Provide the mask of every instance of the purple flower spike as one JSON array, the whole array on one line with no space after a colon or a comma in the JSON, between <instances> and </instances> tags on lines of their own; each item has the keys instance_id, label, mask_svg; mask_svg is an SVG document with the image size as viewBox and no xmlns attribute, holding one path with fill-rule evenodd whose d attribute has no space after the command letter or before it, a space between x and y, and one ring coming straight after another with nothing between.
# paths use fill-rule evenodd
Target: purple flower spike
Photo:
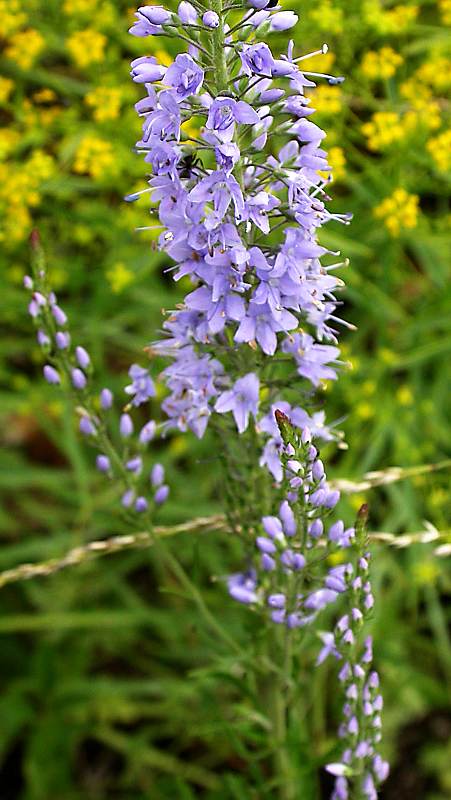
<instances>
[{"instance_id":1,"label":"purple flower spike","mask_svg":"<svg viewBox=\"0 0 451 800\"><path fill-rule=\"evenodd\" d=\"M232 389L225 392L217 399L215 406L215 410L219 413L225 413L232 411L239 433L243 433L247 429L249 421L249 414L256 416L258 410L259 390L259 379L253 372L237 380Z\"/></svg>"},{"instance_id":2,"label":"purple flower spike","mask_svg":"<svg viewBox=\"0 0 451 800\"><path fill-rule=\"evenodd\" d=\"M43 369L43 374L46 381L50 384L58 385L61 382L59 374L56 369L49 365L45 365Z\"/></svg>"}]
</instances>

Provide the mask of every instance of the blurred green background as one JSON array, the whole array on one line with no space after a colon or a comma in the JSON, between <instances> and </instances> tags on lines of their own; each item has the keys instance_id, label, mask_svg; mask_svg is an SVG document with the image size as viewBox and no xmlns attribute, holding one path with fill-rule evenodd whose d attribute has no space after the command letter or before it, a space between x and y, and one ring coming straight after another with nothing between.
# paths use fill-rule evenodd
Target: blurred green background
<instances>
[{"instance_id":1,"label":"blurred green background","mask_svg":"<svg viewBox=\"0 0 451 800\"><path fill-rule=\"evenodd\" d=\"M116 496L92 470L92 453L78 440L71 406L41 379L41 354L35 344L21 283L29 267L28 235L32 226L40 228L53 284L69 316L74 337L89 349L98 367L98 382L121 391L126 371L161 325L161 312L179 301L183 287L173 286L148 233L134 234L134 227L147 224L146 200L126 207L122 195L144 186L145 165L132 151L140 127L132 106L141 94L128 77L129 58L151 51L164 62L176 54L161 40L136 40L125 33L134 11L129 1L89 0L0 0L0 89L1 395L2 448L0 569L64 553L72 545L125 530L116 509ZM322 85L313 93L335 172L333 209L354 211L352 228L329 227L322 240L352 259L345 273L344 316L359 328L342 336L344 360L350 363L336 385L324 385L321 396L330 421L338 419L350 449L329 452L331 476L358 479L368 470L436 463L450 456L449 394L451 350L449 258L451 136L449 118L451 0L395 3L376 0L285 1L301 15L295 43L305 53L327 41L331 51L310 66L346 76L343 86ZM176 579L153 552L123 553L61 574L1 589L0 800L87 800L192 797L257 799L268 796L252 761L259 724L245 707L240 677ZM374 621L377 661L386 688L385 751L394 767L382 795L383 799L445 800L451 796L451 642L449 633L451 576L448 562L423 543L398 552L376 547L377 610ZM422 531L429 520L449 542L449 473L442 470L343 500L343 514L350 520L364 499L371 504L371 529L399 533ZM168 469L173 495L160 518L167 523L218 511L217 462L213 440L174 434L156 450ZM233 570L238 562L233 542L224 534L178 536L173 546L225 629L243 643L250 621L213 580ZM320 762L330 746L336 722L324 710L323 694L334 700L333 676L324 670L311 678L316 738L302 747Z\"/></svg>"}]
</instances>

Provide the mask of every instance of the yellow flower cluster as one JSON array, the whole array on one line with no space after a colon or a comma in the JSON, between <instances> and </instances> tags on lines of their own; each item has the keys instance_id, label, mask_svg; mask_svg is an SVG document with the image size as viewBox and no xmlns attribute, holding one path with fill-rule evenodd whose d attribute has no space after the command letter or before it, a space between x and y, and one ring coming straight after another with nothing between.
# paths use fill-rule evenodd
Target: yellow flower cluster
<instances>
[{"instance_id":1,"label":"yellow flower cluster","mask_svg":"<svg viewBox=\"0 0 451 800\"><path fill-rule=\"evenodd\" d=\"M12 35L4 52L4 56L15 62L23 69L29 69L35 62L43 50L45 45L45 41L42 35L36 29L27 29L16 32Z\"/></svg>"},{"instance_id":2,"label":"yellow flower cluster","mask_svg":"<svg viewBox=\"0 0 451 800\"><path fill-rule=\"evenodd\" d=\"M3 104L8 102L9 98L14 87L14 82L10 79L0 76L0 103Z\"/></svg>"},{"instance_id":3,"label":"yellow flower cluster","mask_svg":"<svg viewBox=\"0 0 451 800\"><path fill-rule=\"evenodd\" d=\"M121 89L112 87L105 87L99 86L87 94L85 98L86 104L92 109L94 120L100 122L117 119L120 113L121 103L123 95Z\"/></svg>"},{"instance_id":4,"label":"yellow flower cluster","mask_svg":"<svg viewBox=\"0 0 451 800\"><path fill-rule=\"evenodd\" d=\"M19 143L21 138L19 133L17 131L7 128L0 128L0 161L5 160L15 148L18 143Z\"/></svg>"},{"instance_id":5,"label":"yellow flower cluster","mask_svg":"<svg viewBox=\"0 0 451 800\"><path fill-rule=\"evenodd\" d=\"M112 145L110 142L91 135L88 135L83 138L78 147L75 155L75 159L73 167L74 171L80 174L87 174L96 179L101 178L116 171L116 161Z\"/></svg>"},{"instance_id":6,"label":"yellow flower cluster","mask_svg":"<svg viewBox=\"0 0 451 800\"><path fill-rule=\"evenodd\" d=\"M334 181L340 181L345 175L345 171L346 161L343 148L337 146L333 146L328 149L328 163L332 169L332 173L323 171L318 171L318 173L322 178L327 179L331 173Z\"/></svg>"},{"instance_id":7,"label":"yellow flower cluster","mask_svg":"<svg viewBox=\"0 0 451 800\"><path fill-rule=\"evenodd\" d=\"M119 294L134 280L134 273L127 268L125 264L121 262L117 262L107 271L106 276L113 292Z\"/></svg>"},{"instance_id":8,"label":"yellow flower cluster","mask_svg":"<svg viewBox=\"0 0 451 800\"><path fill-rule=\"evenodd\" d=\"M428 151L432 157L438 170L441 172L446 173L451 169L451 129L448 129L432 139L428 141L426 146Z\"/></svg>"},{"instance_id":9,"label":"yellow flower cluster","mask_svg":"<svg viewBox=\"0 0 451 800\"><path fill-rule=\"evenodd\" d=\"M394 112L377 112L372 115L371 120L363 125L361 129L363 134L367 139L367 144L369 149L376 152L387 148L394 143L404 138L405 134L405 128L403 127L400 115Z\"/></svg>"},{"instance_id":10,"label":"yellow flower cluster","mask_svg":"<svg viewBox=\"0 0 451 800\"><path fill-rule=\"evenodd\" d=\"M408 193L402 188L396 188L392 195L384 199L374 210L374 214L377 219L381 219L390 233L393 237L398 237L403 229L412 229L416 227L418 220L418 211L419 197Z\"/></svg>"},{"instance_id":11,"label":"yellow flower cluster","mask_svg":"<svg viewBox=\"0 0 451 800\"><path fill-rule=\"evenodd\" d=\"M363 16L368 25L376 30L381 34L394 34L402 32L408 29L415 21L419 12L419 7L415 5L408 5L402 4L389 9L384 9L381 4L380 0L365 0L363 7Z\"/></svg>"},{"instance_id":12,"label":"yellow flower cluster","mask_svg":"<svg viewBox=\"0 0 451 800\"><path fill-rule=\"evenodd\" d=\"M42 186L55 172L55 163L52 157L41 150L35 150L28 161L19 167L15 164L0 164L0 215L3 219L3 226L0 232L0 241L9 246L23 240L29 234L32 223L29 209L37 206L41 201L40 190Z\"/></svg>"},{"instance_id":13,"label":"yellow flower cluster","mask_svg":"<svg viewBox=\"0 0 451 800\"><path fill-rule=\"evenodd\" d=\"M438 0L439 8L442 20L445 25L451 25L451 0Z\"/></svg>"},{"instance_id":14,"label":"yellow flower cluster","mask_svg":"<svg viewBox=\"0 0 451 800\"><path fill-rule=\"evenodd\" d=\"M365 54L361 65L361 69L364 75L370 79L389 79L394 75L398 67L403 63L403 59L401 55L388 46L384 46L378 51L369 51Z\"/></svg>"},{"instance_id":15,"label":"yellow flower cluster","mask_svg":"<svg viewBox=\"0 0 451 800\"><path fill-rule=\"evenodd\" d=\"M331 86L327 84L321 84L311 93L311 104L318 112L325 116L328 115L332 115L340 113L342 109L342 89L338 86Z\"/></svg>"},{"instance_id":16,"label":"yellow flower cluster","mask_svg":"<svg viewBox=\"0 0 451 800\"><path fill-rule=\"evenodd\" d=\"M83 15L88 14L92 7L92 0L64 0L63 7L63 12L69 16L76 15Z\"/></svg>"},{"instance_id":17,"label":"yellow flower cluster","mask_svg":"<svg viewBox=\"0 0 451 800\"><path fill-rule=\"evenodd\" d=\"M451 87L451 59L438 54L433 56L423 63L418 69L415 74L416 79L438 93L445 92Z\"/></svg>"},{"instance_id":18,"label":"yellow flower cluster","mask_svg":"<svg viewBox=\"0 0 451 800\"><path fill-rule=\"evenodd\" d=\"M316 7L312 9L309 13L310 18L314 21L320 30L328 33L329 34L340 34L343 30L343 11L341 8L333 7L331 0L321 0Z\"/></svg>"},{"instance_id":19,"label":"yellow flower cluster","mask_svg":"<svg viewBox=\"0 0 451 800\"><path fill-rule=\"evenodd\" d=\"M107 41L105 35L93 29L87 29L82 31L78 31L72 34L67 40L67 47L76 65L82 68L86 68L92 64L100 62L104 59L105 49Z\"/></svg>"},{"instance_id":20,"label":"yellow flower cluster","mask_svg":"<svg viewBox=\"0 0 451 800\"><path fill-rule=\"evenodd\" d=\"M2 38L7 38L26 24L27 20L27 16L23 9L25 4L19 0L0 0L0 9L1 31Z\"/></svg>"}]
</instances>

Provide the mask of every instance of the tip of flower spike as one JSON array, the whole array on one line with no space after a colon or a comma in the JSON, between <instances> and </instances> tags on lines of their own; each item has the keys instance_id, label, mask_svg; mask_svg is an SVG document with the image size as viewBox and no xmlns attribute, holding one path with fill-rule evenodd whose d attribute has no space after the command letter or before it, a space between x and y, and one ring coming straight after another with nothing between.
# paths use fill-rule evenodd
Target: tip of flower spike
<instances>
[{"instance_id":1,"label":"tip of flower spike","mask_svg":"<svg viewBox=\"0 0 451 800\"><path fill-rule=\"evenodd\" d=\"M139 199L140 193L138 192L136 193L134 193L127 195L124 196L124 201L127 202L134 202Z\"/></svg>"},{"instance_id":2,"label":"tip of flower spike","mask_svg":"<svg viewBox=\"0 0 451 800\"><path fill-rule=\"evenodd\" d=\"M323 55L327 54L329 50L329 47L326 42L322 46L321 51Z\"/></svg>"},{"instance_id":3,"label":"tip of flower spike","mask_svg":"<svg viewBox=\"0 0 451 800\"><path fill-rule=\"evenodd\" d=\"M361 522L366 523L369 513L369 509L368 504L365 503L360 507L357 514L358 518Z\"/></svg>"},{"instance_id":4,"label":"tip of flower spike","mask_svg":"<svg viewBox=\"0 0 451 800\"><path fill-rule=\"evenodd\" d=\"M338 76L334 77L330 77L328 80L329 85L333 86L336 85L342 84L345 80L346 79L342 76Z\"/></svg>"},{"instance_id":5,"label":"tip of flower spike","mask_svg":"<svg viewBox=\"0 0 451 800\"><path fill-rule=\"evenodd\" d=\"M285 445L294 444L295 439L294 430L293 426L288 416L278 408L274 412L275 419L279 429L280 433Z\"/></svg>"},{"instance_id":6,"label":"tip of flower spike","mask_svg":"<svg viewBox=\"0 0 451 800\"><path fill-rule=\"evenodd\" d=\"M41 243L40 236L38 229L34 228L31 232L29 237L29 241L31 246L33 250L37 250L40 246Z\"/></svg>"}]
</instances>

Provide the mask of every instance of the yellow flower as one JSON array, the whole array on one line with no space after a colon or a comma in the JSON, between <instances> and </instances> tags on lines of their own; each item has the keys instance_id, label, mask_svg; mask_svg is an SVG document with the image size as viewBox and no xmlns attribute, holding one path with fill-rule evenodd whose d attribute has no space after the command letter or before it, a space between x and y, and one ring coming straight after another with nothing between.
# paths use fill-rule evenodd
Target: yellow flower
<instances>
[{"instance_id":1,"label":"yellow flower","mask_svg":"<svg viewBox=\"0 0 451 800\"><path fill-rule=\"evenodd\" d=\"M344 177L346 171L345 169L346 161L343 148L335 146L328 149L328 162L332 169L332 175L334 180L338 181ZM328 175L324 172L324 176Z\"/></svg>"},{"instance_id":2,"label":"yellow flower","mask_svg":"<svg viewBox=\"0 0 451 800\"><path fill-rule=\"evenodd\" d=\"M355 409L356 416L361 419L364 420L370 419L375 413L375 406L368 402L364 401L358 404Z\"/></svg>"},{"instance_id":3,"label":"yellow flower","mask_svg":"<svg viewBox=\"0 0 451 800\"><path fill-rule=\"evenodd\" d=\"M115 293L121 293L134 279L134 273L129 270L123 262L118 262L113 265L111 269L107 271L106 275L112 290Z\"/></svg>"},{"instance_id":4,"label":"yellow flower","mask_svg":"<svg viewBox=\"0 0 451 800\"><path fill-rule=\"evenodd\" d=\"M14 86L13 80L0 76L0 103L6 103L8 100Z\"/></svg>"},{"instance_id":5,"label":"yellow flower","mask_svg":"<svg viewBox=\"0 0 451 800\"><path fill-rule=\"evenodd\" d=\"M440 172L447 173L451 168L451 129L450 129L443 132L434 138L428 141L426 147L433 159L437 168Z\"/></svg>"},{"instance_id":6,"label":"yellow flower","mask_svg":"<svg viewBox=\"0 0 451 800\"><path fill-rule=\"evenodd\" d=\"M435 55L422 64L415 73L416 80L426 84L438 92L445 92L451 87L451 59L439 55Z\"/></svg>"},{"instance_id":7,"label":"yellow flower","mask_svg":"<svg viewBox=\"0 0 451 800\"><path fill-rule=\"evenodd\" d=\"M374 214L377 219L381 219L392 236L397 237L403 229L411 229L416 227L418 220L418 211L419 197L408 193L402 188L396 188L392 195L384 199L374 210Z\"/></svg>"},{"instance_id":8,"label":"yellow flower","mask_svg":"<svg viewBox=\"0 0 451 800\"><path fill-rule=\"evenodd\" d=\"M42 104L53 103L58 99L55 91L47 87L45 87L37 91L33 95L33 99L35 103Z\"/></svg>"},{"instance_id":9,"label":"yellow flower","mask_svg":"<svg viewBox=\"0 0 451 800\"><path fill-rule=\"evenodd\" d=\"M438 0L439 8L442 20L445 25L451 25L451 0Z\"/></svg>"},{"instance_id":10,"label":"yellow flower","mask_svg":"<svg viewBox=\"0 0 451 800\"><path fill-rule=\"evenodd\" d=\"M400 116L394 112L375 112L370 121L364 124L361 129L363 134L367 139L368 148L375 152L383 150L392 144L404 138L405 130L402 125Z\"/></svg>"},{"instance_id":11,"label":"yellow flower","mask_svg":"<svg viewBox=\"0 0 451 800\"><path fill-rule=\"evenodd\" d=\"M5 56L14 61L23 69L27 70L33 65L44 48L45 44L44 37L36 30L32 29L28 29L16 33L12 36L4 52Z\"/></svg>"},{"instance_id":12,"label":"yellow flower","mask_svg":"<svg viewBox=\"0 0 451 800\"><path fill-rule=\"evenodd\" d=\"M340 113L342 109L342 89L338 86L331 86L327 84L318 86L312 93L311 96L312 105L318 112L324 115L332 115Z\"/></svg>"},{"instance_id":13,"label":"yellow flower","mask_svg":"<svg viewBox=\"0 0 451 800\"><path fill-rule=\"evenodd\" d=\"M106 174L116 171L116 161L112 145L110 142L103 140L91 135L87 135L81 141L76 151L74 164L73 168L75 172L82 174L88 174L95 178L100 178Z\"/></svg>"},{"instance_id":14,"label":"yellow flower","mask_svg":"<svg viewBox=\"0 0 451 800\"><path fill-rule=\"evenodd\" d=\"M118 118L120 112L122 96L122 89L111 87L103 87L99 86L88 93L85 97L85 101L88 106L93 109L93 116L96 121L101 122Z\"/></svg>"},{"instance_id":15,"label":"yellow flower","mask_svg":"<svg viewBox=\"0 0 451 800\"><path fill-rule=\"evenodd\" d=\"M335 61L335 55L330 50L327 53L316 55L306 59L301 62L302 66L301 68L309 71L326 73L330 72Z\"/></svg>"},{"instance_id":16,"label":"yellow flower","mask_svg":"<svg viewBox=\"0 0 451 800\"><path fill-rule=\"evenodd\" d=\"M363 15L365 20L368 25L382 34L399 33L409 28L411 24L415 21L419 10L418 6L404 5L400 5L388 10L384 10L381 4L380 0L365 0L363 4Z\"/></svg>"},{"instance_id":17,"label":"yellow flower","mask_svg":"<svg viewBox=\"0 0 451 800\"><path fill-rule=\"evenodd\" d=\"M91 12L92 8L92 0L65 0L63 4L63 12L69 16L83 15Z\"/></svg>"},{"instance_id":18,"label":"yellow flower","mask_svg":"<svg viewBox=\"0 0 451 800\"><path fill-rule=\"evenodd\" d=\"M173 60L172 56L163 49L159 48L160 49L155 50L154 54L158 62L164 66L169 66L172 64ZM155 37L152 38L155 40Z\"/></svg>"},{"instance_id":19,"label":"yellow flower","mask_svg":"<svg viewBox=\"0 0 451 800\"><path fill-rule=\"evenodd\" d=\"M386 46L377 51L369 51L365 54L361 65L361 69L364 75L370 79L389 79L394 75L398 67L403 63L403 59L401 55L393 50L391 47Z\"/></svg>"},{"instance_id":20,"label":"yellow flower","mask_svg":"<svg viewBox=\"0 0 451 800\"><path fill-rule=\"evenodd\" d=\"M414 401L414 397L411 388L407 385L403 385L398 388L396 394L396 398L399 404L403 406L407 406L412 405Z\"/></svg>"},{"instance_id":21,"label":"yellow flower","mask_svg":"<svg viewBox=\"0 0 451 800\"><path fill-rule=\"evenodd\" d=\"M104 52L107 41L106 37L98 31L89 28L85 30L76 32L67 39L67 46L70 53L77 66L84 68L103 60L104 56Z\"/></svg>"},{"instance_id":22,"label":"yellow flower","mask_svg":"<svg viewBox=\"0 0 451 800\"><path fill-rule=\"evenodd\" d=\"M6 159L14 149L21 139L20 133L9 128L0 128L0 161Z\"/></svg>"},{"instance_id":23,"label":"yellow flower","mask_svg":"<svg viewBox=\"0 0 451 800\"><path fill-rule=\"evenodd\" d=\"M27 170L32 177L33 182L37 185L41 182L47 180L54 175L56 167L54 159L50 155L39 149L33 150L33 152L26 166Z\"/></svg>"},{"instance_id":24,"label":"yellow flower","mask_svg":"<svg viewBox=\"0 0 451 800\"><path fill-rule=\"evenodd\" d=\"M0 0L0 14L2 38L7 38L26 24L28 18L23 9L24 3L20 0Z\"/></svg>"},{"instance_id":25,"label":"yellow flower","mask_svg":"<svg viewBox=\"0 0 451 800\"><path fill-rule=\"evenodd\" d=\"M432 561L424 561L424 560L416 563L413 568L414 578L417 584L421 585L434 584L440 575L440 570L436 562Z\"/></svg>"},{"instance_id":26,"label":"yellow flower","mask_svg":"<svg viewBox=\"0 0 451 800\"><path fill-rule=\"evenodd\" d=\"M340 34L343 30L343 10L332 6L331 0L321 0L316 8L312 9L309 13L310 18L314 20L321 31L325 31L329 34Z\"/></svg>"}]
</instances>

